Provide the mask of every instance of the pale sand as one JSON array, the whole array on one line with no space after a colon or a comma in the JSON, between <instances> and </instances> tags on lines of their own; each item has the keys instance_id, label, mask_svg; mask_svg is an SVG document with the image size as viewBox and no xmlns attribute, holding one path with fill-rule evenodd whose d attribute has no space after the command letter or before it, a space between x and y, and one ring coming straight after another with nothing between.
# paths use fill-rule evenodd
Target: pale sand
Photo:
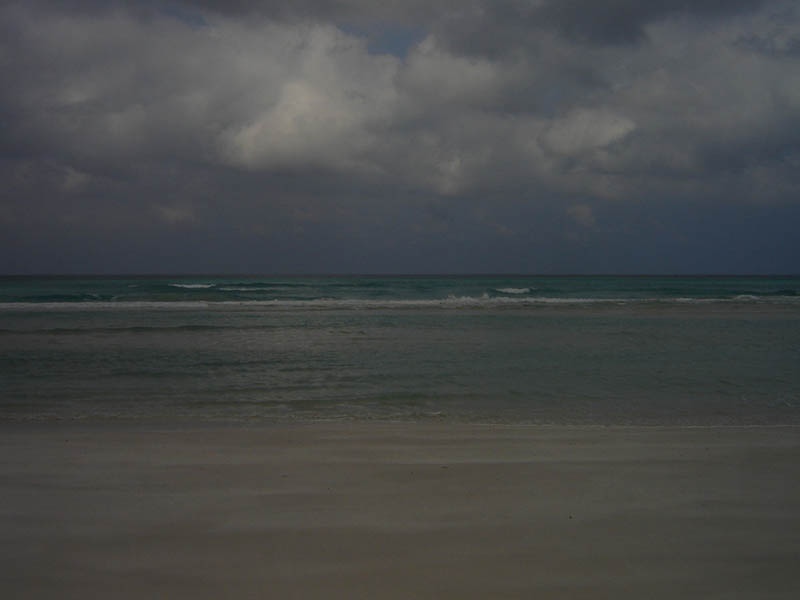
<instances>
[{"instance_id":1,"label":"pale sand","mask_svg":"<svg viewBox=\"0 0 800 600\"><path fill-rule=\"evenodd\" d=\"M800 597L800 431L792 428L585 428L364 423L169 430L3 427L0 431L0 598L424 598L795 599Z\"/></svg>"}]
</instances>

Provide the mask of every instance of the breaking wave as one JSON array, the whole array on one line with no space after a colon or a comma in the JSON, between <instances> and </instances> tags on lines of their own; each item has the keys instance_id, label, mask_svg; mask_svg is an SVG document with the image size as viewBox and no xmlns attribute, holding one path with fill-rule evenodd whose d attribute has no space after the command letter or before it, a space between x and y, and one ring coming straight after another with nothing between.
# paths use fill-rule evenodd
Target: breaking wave
<instances>
[{"instance_id":1,"label":"breaking wave","mask_svg":"<svg viewBox=\"0 0 800 600\"><path fill-rule=\"evenodd\" d=\"M743 295L732 298L693 298L687 297L665 298L609 298L569 297L493 296L485 294L479 296L453 296L437 299L346 299L327 298L305 299L213 300L172 301L138 300L51 302L14 302L0 303L0 311L68 311L127 310L207 310L240 308L244 310L298 310L435 309L520 308L542 306L643 306L647 305L664 306L720 304L724 305L747 304L760 304L800 306L800 297L749 296Z\"/></svg>"}]
</instances>

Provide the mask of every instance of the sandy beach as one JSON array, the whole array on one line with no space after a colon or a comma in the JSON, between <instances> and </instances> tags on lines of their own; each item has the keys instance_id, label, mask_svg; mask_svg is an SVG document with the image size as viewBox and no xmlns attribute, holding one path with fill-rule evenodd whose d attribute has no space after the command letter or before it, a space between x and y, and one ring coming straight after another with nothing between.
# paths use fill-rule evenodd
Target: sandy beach
<instances>
[{"instance_id":1,"label":"sandy beach","mask_svg":"<svg viewBox=\"0 0 800 600\"><path fill-rule=\"evenodd\" d=\"M2 426L0 440L0 595L6 598L648 598L797 598L800 588L800 430L794 428L591 428L436 424L342 423L243 427Z\"/></svg>"}]
</instances>

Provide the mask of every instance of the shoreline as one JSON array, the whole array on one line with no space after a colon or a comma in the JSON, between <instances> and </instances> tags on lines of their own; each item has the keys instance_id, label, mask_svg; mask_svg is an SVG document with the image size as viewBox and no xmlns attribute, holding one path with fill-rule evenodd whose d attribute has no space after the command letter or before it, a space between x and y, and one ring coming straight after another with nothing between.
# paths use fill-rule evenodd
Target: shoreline
<instances>
[{"instance_id":1,"label":"shoreline","mask_svg":"<svg viewBox=\"0 0 800 600\"><path fill-rule=\"evenodd\" d=\"M107 596L118 598L164 597L177 598L256 597L297 598L518 598L525 597L614 598L794 598L800 588L796 567L800 549L800 428L793 426L595 426L368 422L236 425L173 423L160 425L54 424L0 425L0 565L0 592L9 597L32 598Z\"/></svg>"}]
</instances>

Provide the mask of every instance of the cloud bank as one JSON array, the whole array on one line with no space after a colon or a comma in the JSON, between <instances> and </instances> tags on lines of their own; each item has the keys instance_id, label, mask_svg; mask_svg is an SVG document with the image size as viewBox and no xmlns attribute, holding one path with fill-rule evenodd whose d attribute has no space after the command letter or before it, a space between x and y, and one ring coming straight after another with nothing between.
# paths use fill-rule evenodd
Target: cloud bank
<instances>
[{"instance_id":1,"label":"cloud bank","mask_svg":"<svg viewBox=\"0 0 800 600\"><path fill-rule=\"evenodd\" d=\"M798 271L799 248L789 225L800 212L800 10L793 2L572 0L378 3L353 0L338 2L87 2L5 2L0 9L0 170L5 190L0 198L1 271L495 271Z\"/></svg>"}]
</instances>

